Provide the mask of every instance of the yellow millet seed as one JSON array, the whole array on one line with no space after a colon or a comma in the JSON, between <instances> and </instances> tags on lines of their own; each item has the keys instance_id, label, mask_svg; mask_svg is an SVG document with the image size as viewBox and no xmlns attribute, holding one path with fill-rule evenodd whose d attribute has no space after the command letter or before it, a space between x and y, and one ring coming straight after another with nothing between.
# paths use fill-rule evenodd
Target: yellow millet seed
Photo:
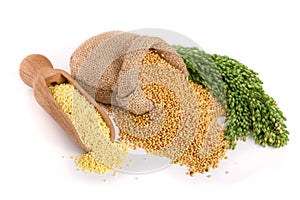
<instances>
[{"instance_id":1,"label":"yellow millet seed","mask_svg":"<svg viewBox=\"0 0 300 200\"><path fill-rule=\"evenodd\" d=\"M175 68L164 59L163 58L156 50L151 50L147 52L141 64L143 65L152 64L160 64L166 67L168 67Z\"/></svg>"},{"instance_id":2,"label":"yellow millet seed","mask_svg":"<svg viewBox=\"0 0 300 200\"><path fill-rule=\"evenodd\" d=\"M74 87L72 84L64 83L62 84L51 85L50 84L49 89L54 98L58 104L62 109L68 116L71 120L73 124L74 120L73 100L74 95L79 94L79 93ZM105 122L102 118L99 112L95 112L97 113L93 116L96 118L96 121L101 129L102 133L106 135L108 137L110 137L110 130L107 126Z\"/></svg>"},{"instance_id":3,"label":"yellow millet seed","mask_svg":"<svg viewBox=\"0 0 300 200\"><path fill-rule=\"evenodd\" d=\"M49 89L57 103L68 116L76 129L79 137L83 143L91 152L73 158L80 169L86 172L89 171L102 174L112 170L114 168L121 166L125 160L128 148L125 144L119 142L113 143L110 140L110 131L100 114L90 102L83 96L80 93L73 85L66 83L49 86Z\"/></svg>"},{"instance_id":4,"label":"yellow millet seed","mask_svg":"<svg viewBox=\"0 0 300 200\"><path fill-rule=\"evenodd\" d=\"M129 141L135 145L139 147L143 148L149 152L153 150L158 150L169 144L169 143L176 135L179 129L180 115L179 109L180 107L178 102L176 98L172 92L162 87L155 84L150 84L148 85L144 85L142 88L147 96L151 96L151 100L152 99L156 105L159 104L165 108L167 112L165 121L165 125L157 132L153 136L142 138L144 137L136 137L129 134L129 131L125 133L124 129L121 129L120 135L123 140ZM130 119L128 120L133 120L137 126L141 126L141 127L145 126L149 124L149 113L139 116L130 113Z\"/></svg>"},{"instance_id":5,"label":"yellow millet seed","mask_svg":"<svg viewBox=\"0 0 300 200\"><path fill-rule=\"evenodd\" d=\"M197 96L199 104L199 109L204 109L203 104L206 102L212 106L204 108L207 109L211 109L209 114L210 118L205 129L199 129L199 133L198 133L189 149L179 159L173 162L182 165L187 165L190 171L190 175L197 173L201 173L208 172L211 167L214 168L218 167L219 162L225 155L229 148L229 144L224 138L224 133L222 128L217 122L217 118L225 114L225 112L221 105L211 96L209 94L202 86L191 82L190 84L192 85Z\"/></svg>"},{"instance_id":6,"label":"yellow millet seed","mask_svg":"<svg viewBox=\"0 0 300 200\"><path fill-rule=\"evenodd\" d=\"M116 170L113 175L113 176L117 176L118 174L118 172Z\"/></svg>"},{"instance_id":7,"label":"yellow millet seed","mask_svg":"<svg viewBox=\"0 0 300 200\"><path fill-rule=\"evenodd\" d=\"M85 172L93 172L99 174L103 174L108 172L112 170L112 169L106 166L102 163L97 161L93 155L89 152L85 154L84 154L74 157L73 158L75 162L79 168L81 170Z\"/></svg>"}]
</instances>

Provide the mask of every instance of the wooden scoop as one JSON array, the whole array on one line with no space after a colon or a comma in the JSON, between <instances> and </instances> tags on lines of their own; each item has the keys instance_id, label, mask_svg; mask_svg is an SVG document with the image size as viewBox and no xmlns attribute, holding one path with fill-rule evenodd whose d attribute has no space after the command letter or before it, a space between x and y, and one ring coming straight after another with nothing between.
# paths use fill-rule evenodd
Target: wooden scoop
<instances>
[{"instance_id":1,"label":"wooden scoop","mask_svg":"<svg viewBox=\"0 0 300 200\"><path fill-rule=\"evenodd\" d=\"M57 123L77 142L84 151L88 151L87 147L82 143L74 126L68 116L63 111L54 98L51 93L48 87L52 84L56 84L67 83L72 84L82 95L86 97L91 104L93 104L100 114L108 127L110 128L110 137L111 141L114 141L115 134L115 130L112 122L108 116L94 99L65 71L58 69L54 69L50 61L44 56L36 54L34 54L26 57L21 63L19 72L20 76L24 83L33 88L34 94L36 100L44 110L48 112Z\"/></svg>"}]
</instances>

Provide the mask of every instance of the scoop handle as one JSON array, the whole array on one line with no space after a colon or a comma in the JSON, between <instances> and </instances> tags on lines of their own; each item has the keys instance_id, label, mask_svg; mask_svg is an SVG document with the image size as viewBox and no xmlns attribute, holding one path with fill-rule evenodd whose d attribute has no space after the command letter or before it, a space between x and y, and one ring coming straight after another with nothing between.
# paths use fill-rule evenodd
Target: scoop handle
<instances>
[{"instance_id":1,"label":"scoop handle","mask_svg":"<svg viewBox=\"0 0 300 200\"><path fill-rule=\"evenodd\" d=\"M45 56L37 54L33 54L24 58L20 65L19 71L21 79L22 79L25 84L31 87L33 87L35 81L39 76L44 69L53 69L53 67L50 61Z\"/></svg>"}]
</instances>

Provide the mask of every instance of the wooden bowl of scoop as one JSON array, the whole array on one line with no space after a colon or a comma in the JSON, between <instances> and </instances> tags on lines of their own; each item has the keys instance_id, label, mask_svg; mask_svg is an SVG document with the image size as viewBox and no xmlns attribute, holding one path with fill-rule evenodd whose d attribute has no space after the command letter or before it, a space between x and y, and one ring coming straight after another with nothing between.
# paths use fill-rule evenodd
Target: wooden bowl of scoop
<instances>
[{"instance_id":1,"label":"wooden bowl of scoop","mask_svg":"<svg viewBox=\"0 0 300 200\"><path fill-rule=\"evenodd\" d=\"M49 90L49 86L52 84L58 84L67 83L71 84L96 108L106 123L110 130L110 137L111 141L114 141L115 133L114 125L109 117L105 112L93 98L65 71L58 69L54 69L50 61L44 56L36 54L28 56L21 61L19 72L20 76L24 83L33 88L34 94L35 99L44 110L50 114L50 115L75 141L84 151L88 152L89 150L81 141L77 132L74 126L71 121L67 115L61 108L56 101Z\"/></svg>"}]
</instances>

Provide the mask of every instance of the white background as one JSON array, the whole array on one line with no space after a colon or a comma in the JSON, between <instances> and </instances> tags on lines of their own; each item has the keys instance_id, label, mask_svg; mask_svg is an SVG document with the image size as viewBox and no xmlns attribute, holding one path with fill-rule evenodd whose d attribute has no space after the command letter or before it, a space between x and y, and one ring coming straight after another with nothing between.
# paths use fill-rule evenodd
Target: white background
<instances>
[{"instance_id":1,"label":"white background","mask_svg":"<svg viewBox=\"0 0 300 200\"><path fill-rule=\"evenodd\" d=\"M300 7L296 1L205 1L158 1L154 0L144 1L70 1L1 1L0 8L1 101L0 174L0 199L84 199L124 198L133 199L170 199L174 198L221 199L282 199L287 196L299 199L299 153L300 147L299 110L299 87ZM161 28L173 30L183 34L194 40L210 53L225 54L240 61L259 73L266 91L273 96L288 119L286 123L290 132L290 141L286 147L277 149L259 147L249 140L245 143L239 143L235 151L230 151L228 160L222 161L219 168L213 171L210 179L203 175L197 175L192 178L184 174L185 168L174 166L157 173L139 176L120 174L115 178L111 174L103 176L78 172L72 160L63 156L79 155L81 151L56 123L41 108L36 102L31 89L20 80L18 70L20 61L29 54L38 53L46 55L52 62L55 67L69 71L68 65L70 56L80 43L92 36L106 31L115 30L128 31L139 28Z\"/></svg>"}]
</instances>

